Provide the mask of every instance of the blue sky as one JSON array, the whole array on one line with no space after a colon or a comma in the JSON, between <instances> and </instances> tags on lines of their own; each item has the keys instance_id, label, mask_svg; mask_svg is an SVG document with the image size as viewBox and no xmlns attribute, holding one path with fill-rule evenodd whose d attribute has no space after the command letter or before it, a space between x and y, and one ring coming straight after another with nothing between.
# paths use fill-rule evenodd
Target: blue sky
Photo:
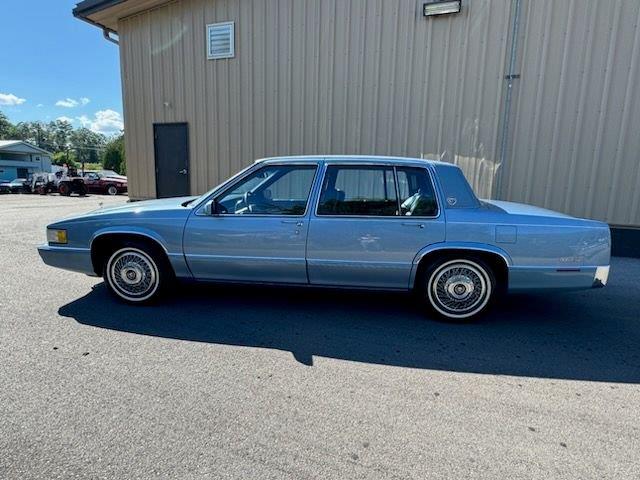
<instances>
[{"instance_id":1,"label":"blue sky","mask_svg":"<svg viewBox=\"0 0 640 480\"><path fill-rule=\"evenodd\" d=\"M66 117L75 127L84 126L106 134L115 133L122 124L122 106L118 47L102 38L101 30L73 17L71 12L77 0L2 0L0 23L0 108L13 122L38 120L49 121Z\"/></svg>"}]
</instances>

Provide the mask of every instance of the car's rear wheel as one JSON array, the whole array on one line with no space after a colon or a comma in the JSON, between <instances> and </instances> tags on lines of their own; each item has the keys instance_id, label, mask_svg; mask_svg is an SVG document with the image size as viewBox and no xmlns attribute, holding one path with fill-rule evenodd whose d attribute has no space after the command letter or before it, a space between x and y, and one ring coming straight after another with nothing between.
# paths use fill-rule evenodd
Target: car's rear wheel
<instances>
[{"instance_id":1,"label":"car's rear wheel","mask_svg":"<svg viewBox=\"0 0 640 480\"><path fill-rule=\"evenodd\" d=\"M103 277L108 288L119 299L132 304L139 304L150 303L157 299L164 290L171 278L171 272L166 260L157 252L143 243L132 243L122 245L110 254L106 260L103 269Z\"/></svg>"},{"instance_id":2,"label":"car's rear wheel","mask_svg":"<svg viewBox=\"0 0 640 480\"><path fill-rule=\"evenodd\" d=\"M471 257L448 257L435 262L427 268L423 277L425 284L423 290L423 294L431 311L441 318L450 321L467 321L480 315L486 311L490 305L496 290L496 280L492 269L480 259Z\"/></svg>"},{"instance_id":3,"label":"car's rear wheel","mask_svg":"<svg viewBox=\"0 0 640 480\"><path fill-rule=\"evenodd\" d=\"M117 195L118 192L116 186L112 185L109 185L107 188L107 194L113 196Z\"/></svg>"},{"instance_id":4,"label":"car's rear wheel","mask_svg":"<svg viewBox=\"0 0 640 480\"><path fill-rule=\"evenodd\" d=\"M66 183L61 183L58 188L59 194L63 196L69 196L71 192L70 193L70 188L68 184Z\"/></svg>"}]
</instances>

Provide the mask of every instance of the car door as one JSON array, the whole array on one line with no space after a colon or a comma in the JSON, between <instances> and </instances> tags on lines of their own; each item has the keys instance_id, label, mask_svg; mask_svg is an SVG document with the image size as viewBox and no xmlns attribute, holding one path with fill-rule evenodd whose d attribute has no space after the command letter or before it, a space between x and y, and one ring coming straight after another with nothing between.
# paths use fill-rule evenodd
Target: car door
<instances>
[{"instance_id":1,"label":"car door","mask_svg":"<svg viewBox=\"0 0 640 480\"><path fill-rule=\"evenodd\" d=\"M96 187L99 180L99 178L97 174L93 173L87 173L84 177L84 181L87 188L90 193L95 193L97 189Z\"/></svg>"},{"instance_id":2,"label":"car door","mask_svg":"<svg viewBox=\"0 0 640 480\"><path fill-rule=\"evenodd\" d=\"M318 166L317 162L296 164L268 164L251 171L212 199L208 207L199 208L188 220L185 229L183 246L186 258L193 275L199 280L254 281L281 283L308 283L305 256L305 250L308 228L308 218L307 214L309 199Z\"/></svg>"},{"instance_id":3,"label":"car door","mask_svg":"<svg viewBox=\"0 0 640 480\"><path fill-rule=\"evenodd\" d=\"M423 247L445 240L445 224L438 205L437 197L428 167L411 167L374 164L370 165L354 164L327 164L317 202L310 224L307 252L309 278L310 284L407 289L414 258Z\"/></svg>"}]
</instances>

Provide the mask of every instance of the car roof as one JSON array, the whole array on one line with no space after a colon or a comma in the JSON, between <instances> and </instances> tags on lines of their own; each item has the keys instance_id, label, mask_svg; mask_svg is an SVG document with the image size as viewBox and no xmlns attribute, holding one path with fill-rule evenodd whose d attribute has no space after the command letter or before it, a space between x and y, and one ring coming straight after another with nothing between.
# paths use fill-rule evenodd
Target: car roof
<instances>
[{"instance_id":1,"label":"car roof","mask_svg":"<svg viewBox=\"0 0 640 480\"><path fill-rule=\"evenodd\" d=\"M416 165L424 166L425 165L452 165L452 164L433 159L424 159L408 157L383 156L365 155L310 155L308 156L292 156L270 157L257 160L254 163L273 162L290 162L294 163L298 161L318 161L323 160L329 163L340 163L383 164L393 164Z\"/></svg>"}]
</instances>

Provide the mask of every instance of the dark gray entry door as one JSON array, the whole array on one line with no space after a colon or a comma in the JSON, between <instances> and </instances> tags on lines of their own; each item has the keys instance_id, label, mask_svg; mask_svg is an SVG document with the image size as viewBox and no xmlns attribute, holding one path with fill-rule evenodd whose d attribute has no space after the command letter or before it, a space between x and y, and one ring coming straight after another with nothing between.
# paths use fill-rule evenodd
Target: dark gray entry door
<instances>
[{"instance_id":1,"label":"dark gray entry door","mask_svg":"<svg viewBox=\"0 0 640 480\"><path fill-rule=\"evenodd\" d=\"M190 194L189 169L188 128L187 123L167 123L165 124L154 124L154 141L156 176L156 192L158 198L185 196Z\"/></svg>"}]
</instances>

